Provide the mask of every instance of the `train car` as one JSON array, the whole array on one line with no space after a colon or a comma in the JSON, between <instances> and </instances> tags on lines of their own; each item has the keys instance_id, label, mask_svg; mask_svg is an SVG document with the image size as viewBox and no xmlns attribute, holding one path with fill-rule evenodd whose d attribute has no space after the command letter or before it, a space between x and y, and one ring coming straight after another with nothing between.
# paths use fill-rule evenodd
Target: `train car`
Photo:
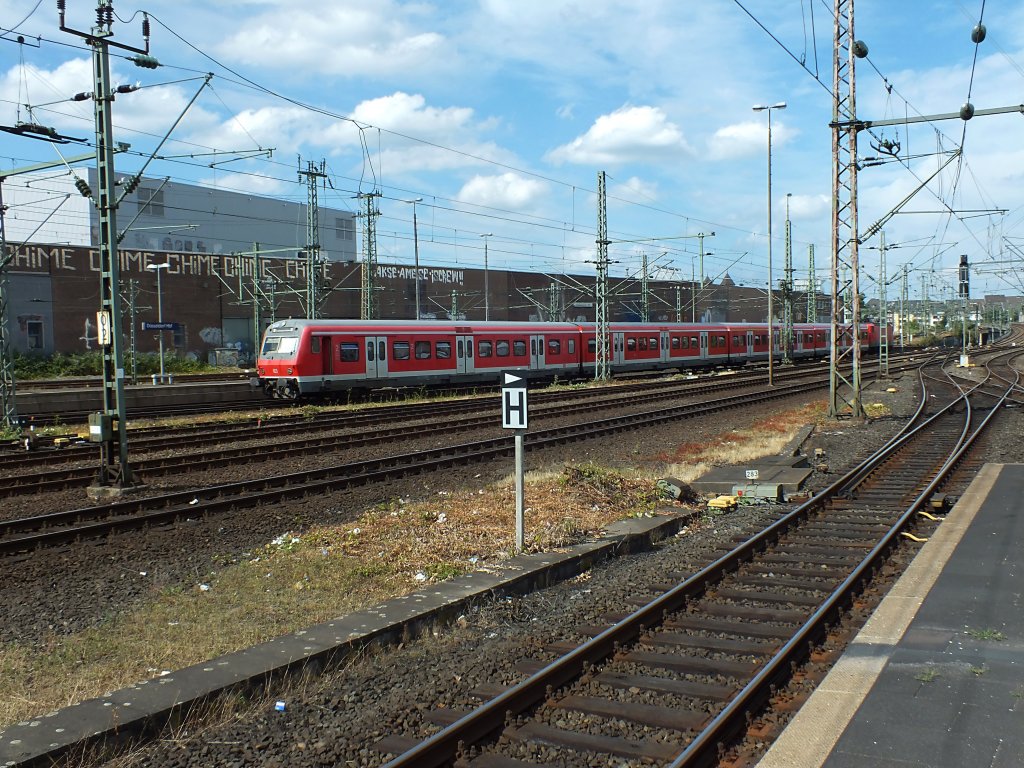
<instances>
[{"instance_id":1,"label":"train car","mask_svg":"<svg viewBox=\"0 0 1024 768\"><path fill-rule=\"evenodd\" d=\"M595 323L497 322L316 320L296 319L276 322L267 328L257 365L259 381L268 396L295 399L345 391L432 384L495 383L503 370L521 371L528 379L583 376L595 367L597 342ZM610 323L607 342L609 370L615 372L735 365L766 361L769 354L768 325L755 323L702 324L670 323ZM830 326L822 324L795 324L792 357L827 357L830 352ZM864 323L858 334L864 350L878 350L879 327ZM781 326L774 326L774 359L782 359ZM847 333L841 341L847 349L852 338Z\"/></svg>"},{"instance_id":2,"label":"train car","mask_svg":"<svg viewBox=\"0 0 1024 768\"><path fill-rule=\"evenodd\" d=\"M521 370L528 376L553 377L561 372L577 375L580 365L580 329L572 323L524 323L506 322L472 323L437 321L278 320L266 330L256 369L262 387L269 396L291 399L348 390L431 384L495 382L502 370Z\"/></svg>"}]
</instances>

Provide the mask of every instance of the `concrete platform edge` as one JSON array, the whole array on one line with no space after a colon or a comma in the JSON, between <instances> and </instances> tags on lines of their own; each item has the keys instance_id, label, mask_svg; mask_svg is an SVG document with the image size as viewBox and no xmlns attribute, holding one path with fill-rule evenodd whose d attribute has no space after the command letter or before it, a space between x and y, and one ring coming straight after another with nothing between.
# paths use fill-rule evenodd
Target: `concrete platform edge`
<instances>
[{"instance_id":1,"label":"concrete platform edge","mask_svg":"<svg viewBox=\"0 0 1024 768\"><path fill-rule=\"evenodd\" d=\"M222 695L269 690L286 679L329 672L363 649L390 645L439 630L455 621L473 603L491 598L525 593L571 578L608 559L649 549L657 542L678 532L699 513L667 509L650 518L631 518L611 524L600 539L551 552L518 556L502 563L313 627L76 704L14 725L0 733L0 767L52 766L91 752L111 754L148 735L155 734L208 705Z\"/></svg>"},{"instance_id":2,"label":"concrete platform edge","mask_svg":"<svg viewBox=\"0 0 1024 768\"><path fill-rule=\"evenodd\" d=\"M1004 465L985 464L966 491L850 644L844 654L767 752L757 764L757 768L789 768L796 765L806 768L821 768L829 756L907 630L932 586L995 483Z\"/></svg>"}]
</instances>

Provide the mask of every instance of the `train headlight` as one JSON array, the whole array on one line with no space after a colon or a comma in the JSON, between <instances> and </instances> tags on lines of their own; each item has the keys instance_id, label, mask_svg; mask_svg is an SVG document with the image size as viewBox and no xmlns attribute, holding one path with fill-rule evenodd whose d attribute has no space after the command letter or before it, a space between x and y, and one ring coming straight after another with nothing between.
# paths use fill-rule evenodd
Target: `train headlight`
<instances>
[{"instance_id":1,"label":"train headlight","mask_svg":"<svg viewBox=\"0 0 1024 768\"><path fill-rule=\"evenodd\" d=\"M290 375L293 373L293 368L289 367L286 371L287 374Z\"/></svg>"}]
</instances>

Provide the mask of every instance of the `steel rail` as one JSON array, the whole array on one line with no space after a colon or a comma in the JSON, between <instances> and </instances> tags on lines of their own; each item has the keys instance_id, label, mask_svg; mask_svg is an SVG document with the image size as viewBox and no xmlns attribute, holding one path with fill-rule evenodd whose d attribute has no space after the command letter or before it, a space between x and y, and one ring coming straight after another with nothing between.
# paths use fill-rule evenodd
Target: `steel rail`
<instances>
[{"instance_id":1,"label":"steel rail","mask_svg":"<svg viewBox=\"0 0 1024 768\"><path fill-rule=\"evenodd\" d=\"M547 696L549 691L563 686L578 677L588 666L605 660L621 645L635 641L645 627L658 626L665 614L680 610L689 599L701 594L760 550L777 540L797 522L826 504L852 483L863 480L864 465L877 466L876 454L835 481L817 496L797 508L670 590L581 645L565 656L555 661L411 749L384 764L383 768L433 768L451 763L463 745L480 741L500 730L509 716L516 716L539 705ZM922 397L918 409L901 431L876 453L891 455L943 416L964 398L964 394L916 427L911 428L920 418L927 403L927 391L921 376ZM790 641L783 650L796 646L798 641ZM802 633L804 641L809 638L809 630ZM927 499L930 494L922 493L919 499ZM760 673L755 679L764 679Z\"/></svg>"},{"instance_id":2,"label":"steel rail","mask_svg":"<svg viewBox=\"0 0 1024 768\"><path fill-rule=\"evenodd\" d=\"M836 620L853 594L859 592L864 583L870 579L870 573L885 556L909 522L928 501L979 437L1005 401L1005 395L968 438L961 442L931 481L848 577L837 587L796 633L741 691L686 748L667 768L692 768L714 764L717 759L719 749L726 741L730 741L743 726L742 717L745 713L759 710L769 699L773 688L789 678L793 666L804 662L809 655L810 649L823 635L829 623Z\"/></svg>"},{"instance_id":3,"label":"steel rail","mask_svg":"<svg viewBox=\"0 0 1024 768\"><path fill-rule=\"evenodd\" d=\"M105 531L123 530L164 523L171 520L255 505L265 501L304 497L315 492L328 492L402 475L414 474L509 454L514 450L512 437L503 437L448 446L440 449L399 455L247 481L241 481L143 498L124 500L105 505L0 522L0 554L10 554L41 546L75 541L84 533L95 534L99 529L93 526L54 530L48 529L105 519ZM596 437L682 418L708 414L805 393L824 386L825 382L814 382L722 398L709 403L692 404L599 420L580 425L557 427L532 433L526 445L529 451L564 442ZM14 533L34 532L14 539Z\"/></svg>"}]
</instances>

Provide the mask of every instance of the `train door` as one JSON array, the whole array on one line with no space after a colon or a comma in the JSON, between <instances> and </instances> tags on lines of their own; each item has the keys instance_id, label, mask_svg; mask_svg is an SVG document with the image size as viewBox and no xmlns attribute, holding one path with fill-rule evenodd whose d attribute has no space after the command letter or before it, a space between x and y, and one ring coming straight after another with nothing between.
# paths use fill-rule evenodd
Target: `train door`
<instances>
[{"instance_id":1,"label":"train door","mask_svg":"<svg viewBox=\"0 0 1024 768\"><path fill-rule=\"evenodd\" d=\"M624 362L625 341L623 332L613 332L611 335L611 363L618 365Z\"/></svg>"},{"instance_id":2,"label":"train door","mask_svg":"<svg viewBox=\"0 0 1024 768\"><path fill-rule=\"evenodd\" d=\"M365 343L367 374L367 378L386 378L388 374L387 357L387 337L373 337L369 336L365 338Z\"/></svg>"},{"instance_id":3,"label":"train door","mask_svg":"<svg viewBox=\"0 0 1024 768\"><path fill-rule=\"evenodd\" d=\"M708 331L700 331L700 359L705 360L707 359L709 354L708 341Z\"/></svg>"},{"instance_id":4,"label":"train door","mask_svg":"<svg viewBox=\"0 0 1024 768\"><path fill-rule=\"evenodd\" d=\"M531 335L530 340L530 370L542 370L545 366L545 337L542 335Z\"/></svg>"},{"instance_id":5,"label":"train door","mask_svg":"<svg viewBox=\"0 0 1024 768\"><path fill-rule=\"evenodd\" d=\"M746 357L748 361L753 357L754 351L754 335L753 331L746 331Z\"/></svg>"},{"instance_id":6,"label":"train door","mask_svg":"<svg viewBox=\"0 0 1024 768\"><path fill-rule=\"evenodd\" d=\"M473 337L469 335L456 335L456 344L457 369L459 373L465 373L474 371L473 358L474 360Z\"/></svg>"},{"instance_id":7,"label":"train door","mask_svg":"<svg viewBox=\"0 0 1024 768\"><path fill-rule=\"evenodd\" d=\"M669 362L670 344L670 333L667 331L662 331L661 335L660 358L661 362Z\"/></svg>"},{"instance_id":8,"label":"train door","mask_svg":"<svg viewBox=\"0 0 1024 768\"><path fill-rule=\"evenodd\" d=\"M334 352L335 346L331 337L327 336L320 337L314 336L313 338L319 342L321 346L322 364L322 369L323 375L332 375L334 372Z\"/></svg>"}]
</instances>

